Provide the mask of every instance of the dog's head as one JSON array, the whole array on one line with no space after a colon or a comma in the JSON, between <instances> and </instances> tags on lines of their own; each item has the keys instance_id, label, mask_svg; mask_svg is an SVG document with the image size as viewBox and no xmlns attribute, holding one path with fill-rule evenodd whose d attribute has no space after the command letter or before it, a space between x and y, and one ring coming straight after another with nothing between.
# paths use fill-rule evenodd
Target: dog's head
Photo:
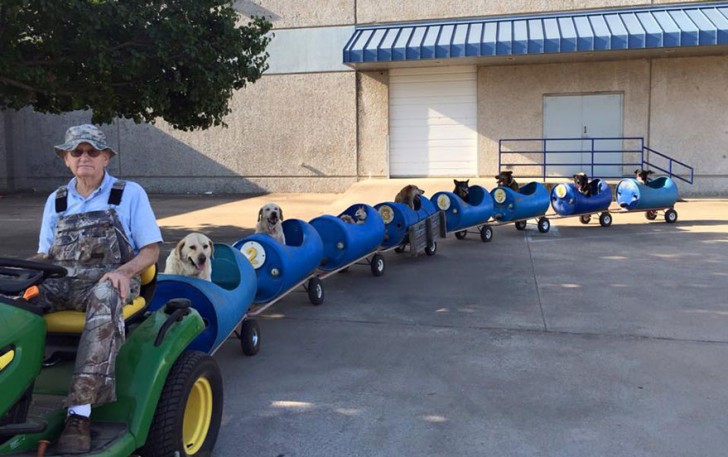
<instances>
[{"instance_id":1,"label":"dog's head","mask_svg":"<svg viewBox=\"0 0 728 457\"><path fill-rule=\"evenodd\" d=\"M651 170L636 169L635 172L635 176L636 178L644 183L646 183L650 180L649 175L653 174L653 171Z\"/></svg>"},{"instance_id":2,"label":"dog's head","mask_svg":"<svg viewBox=\"0 0 728 457\"><path fill-rule=\"evenodd\" d=\"M183 262L190 265L199 271L204 271L210 259L214 253L214 249L212 241L206 235L199 233L190 233L180 240L175 248L178 258Z\"/></svg>"},{"instance_id":3,"label":"dog's head","mask_svg":"<svg viewBox=\"0 0 728 457\"><path fill-rule=\"evenodd\" d=\"M274 226L280 222L284 220L282 210L278 204L272 203L268 203L260 208L258 215L258 221L265 221L270 227Z\"/></svg>"},{"instance_id":4,"label":"dog's head","mask_svg":"<svg viewBox=\"0 0 728 457\"><path fill-rule=\"evenodd\" d=\"M365 206L361 206L355 211L355 216L358 221L362 221L366 220L367 216L367 212Z\"/></svg>"},{"instance_id":5,"label":"dog's head","mask_svg":"<svg viewBox=\"0 0 728 457\"><path fill-rule=\"evenodd\" d=\"M573 179L574 183L578 188L582 189L587 187L589 182L589 178L584 172L580 172L574 175L573 174Z\"/></svg>"},{"instance_id":6,"label":"dog's head","mask_svg":"<svg viewBox=\"0 0 728 457\"><path fill-rule=\"evenodd\" d=\"M419 186L413 185L408 185L403 189L403 193L410 199L414 199L420 195L422 195L426 192L418 187Z\"/></svg>"},{"instance_id":7,"label":"dog's head","mask_svg":"<svg viewBox=\"0 0 728 457\"><path fill-rule=\"evenodd\" d=\"M453 193L459 196L462 200L467 200L469 193L469 179L464 181L459 181L455 179L453 180L455 187Z\"/></svg>"},{"instance_id":8,"label":"dog's head","mask_svg":"<svg viewBox=\"0 0 728 457\"><path fill-rule=\"evenodd\" d=\"M501 171L495 178L497 181L497 185L507 187L511 185L513 181L512 174L513 176L513 171Z\"/></svg>"}]
</instances>

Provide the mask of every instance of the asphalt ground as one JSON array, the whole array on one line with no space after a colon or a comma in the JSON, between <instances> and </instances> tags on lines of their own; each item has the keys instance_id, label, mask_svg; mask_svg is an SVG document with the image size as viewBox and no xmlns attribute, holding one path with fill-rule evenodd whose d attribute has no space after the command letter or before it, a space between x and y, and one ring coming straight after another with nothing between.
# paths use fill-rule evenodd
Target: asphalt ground
<instances>
[{"instance_id":1,"label":"asphalt ground","mask_svg":"<svg viewBox=\"0 0 728 457\"><path fill-rule=\"evenodd\" d=\"M385 253L386 274L378 279L363 265L325 279L325 304L312 307L304 292L292 292L261 317L262 348L255 358L242 355L238 339L228 340L215 355L224 375L225 392L224 417L214 456L580 456L726 456L728 447L728 297L728 199L691 200L675 205L680 217L676 224L646 220L643 213L615 214L613 226L583 225L575 219L552 219L551 231L541 235L532 223L521 233L512 224L495 227L493 241L483 244L475 233L460 241L451 236L439 242L435 256ZM287 216L307 220L320 213L337 213L353 202L377 203L402 184L363 183L345 194L273 195L246 198L232 197L150 196L166 240L163 257L186 232L200 229L218 242L231 243L252 231L259 206L270 199L282 204ZM6 196L0 200L0 256L27 256L35 252L44 196ZM446 188L446 181L429 181L428 195Z\"/></svg>"}]
</instances>

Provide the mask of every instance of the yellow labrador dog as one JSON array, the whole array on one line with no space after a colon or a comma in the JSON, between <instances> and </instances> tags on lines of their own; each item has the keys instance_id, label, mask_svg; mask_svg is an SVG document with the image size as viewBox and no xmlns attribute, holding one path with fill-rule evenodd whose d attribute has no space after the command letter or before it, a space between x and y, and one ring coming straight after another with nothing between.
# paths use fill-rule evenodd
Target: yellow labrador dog
<instances>
[{"instance_id":1,"label":"yellow labrador dog","mask_svg":"<svg viewBox=\"0 0 728 457\"><path fill-rule=\"evenodd\" d=\"M266 233L281 243L285 245L285 238L282 226L283 214L280 206L274 203L267 203L259 210L257 223L255 229L255 233Z\"/></svg>"},{"instance_id":2,"label":"yellow labrador dog","mask_svg":"<svg viewBox=\"0 0 728 457\"><path fill-rule=\"evenodd\" d=\"M169 255L166 260L165 274L175 274L211 281L211 258L214 252L213 242L208 237L200 233L190 233L180 240L175 248Z\"/></svg>"}]
</instances>

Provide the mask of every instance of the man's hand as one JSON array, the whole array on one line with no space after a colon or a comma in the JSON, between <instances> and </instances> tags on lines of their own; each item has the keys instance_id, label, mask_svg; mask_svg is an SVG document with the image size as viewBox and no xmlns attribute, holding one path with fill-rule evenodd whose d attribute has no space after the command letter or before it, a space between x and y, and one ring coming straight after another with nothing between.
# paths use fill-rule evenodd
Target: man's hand
<instances>
[{"instance_id":1,"label":"man's hand","mask_svg":"<svg viewBox=\"0 0 728 457\"><path fill-rule=\"evenodd\" d=\"M111 281L112 285L119 293L122 303L126 303L126 300L129 294L130 288L130 278L123 273L116 270L105 274L99 281L99 284L107 280Z\"/></svg>"}]
</instances>

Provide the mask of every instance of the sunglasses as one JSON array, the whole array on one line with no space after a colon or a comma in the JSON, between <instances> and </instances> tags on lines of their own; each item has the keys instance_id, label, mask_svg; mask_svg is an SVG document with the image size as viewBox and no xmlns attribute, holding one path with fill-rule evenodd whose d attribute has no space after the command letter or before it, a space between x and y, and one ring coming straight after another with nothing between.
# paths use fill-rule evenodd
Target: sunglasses
<instances>
[{"instance_id":1,"label":"sunglasses","mask_svg":"<svg viewBox=\"0 0 728 457\"><path fill-rule=\"evenodd\" d=\"M101 150L93 149L84 150L82 149L76 149L69 151L70 155L75 158L81 157L85 152L89 157L94 158L98 157L102 152Z\"/></svg>"}]
</instances>

